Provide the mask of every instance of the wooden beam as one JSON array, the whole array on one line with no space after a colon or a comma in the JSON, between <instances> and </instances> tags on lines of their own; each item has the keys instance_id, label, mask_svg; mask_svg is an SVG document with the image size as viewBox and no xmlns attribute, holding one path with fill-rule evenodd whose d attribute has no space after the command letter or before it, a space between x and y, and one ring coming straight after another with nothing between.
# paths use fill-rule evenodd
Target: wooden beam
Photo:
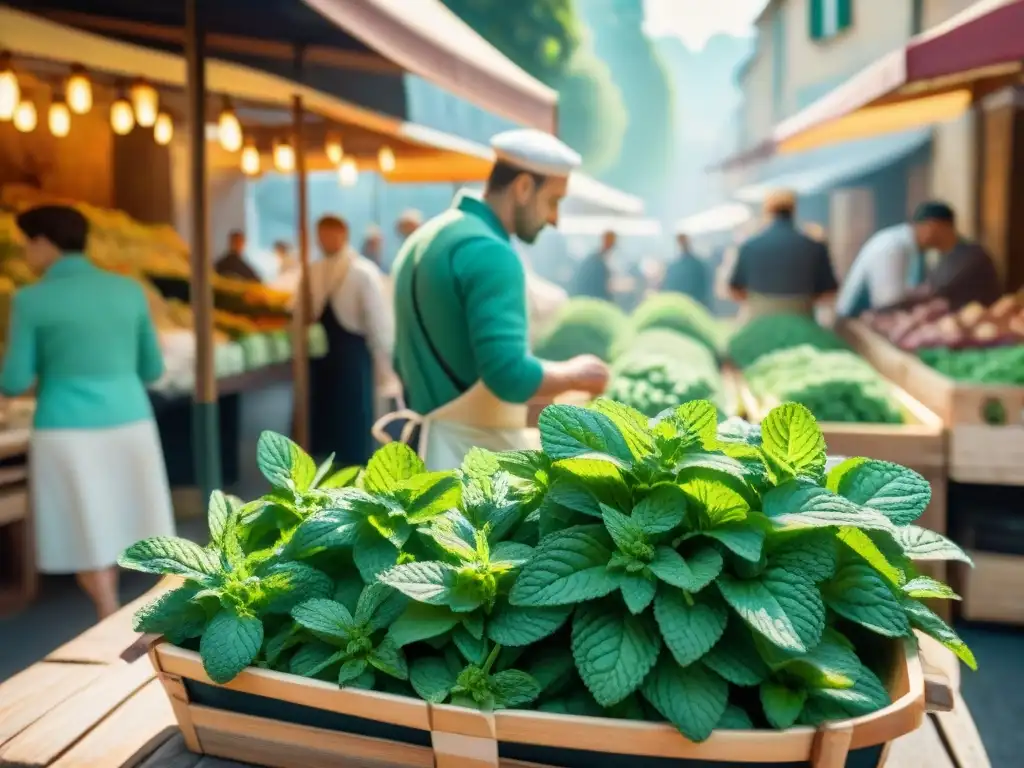
<instances>
[{"instance_id":1,"label":"wooden beam","mask_svg":"<svg viewBox=\"0 0 1024 768\"><path fill-rule=\"evenodd\" d=\"M42 10L35 13L56 22L101 34L126 36L183 46L185 41L185 30L178 27L100 16L83 12ZM401 75L405 70L374 52L350 51L327 46L309 46L304 49L304 61L308 64L379 74ZM291 44L272 40L209 32L206 36L206 47L210 53L228 53L286 61L294 61L294 50Z\"/></svg>"},{"instance_id":2,"label":"wooden beam","mask_svg":"<svg viewBox=\"0 0 1024 768\"><path fill-rule=\"evenodd\" d=\"M296 205L298 242L298 252L300 263L300 279L298 300L295 305L295 317L293 321L293 440L305 450L309 451L310 408L309 357L308 348L309 328L314 320L311 316L311 289L309 272L308 179L304 127L304 107L301 95L294 95L293 102L295 166L297 195Z\"/></svg>"}]
</instances>

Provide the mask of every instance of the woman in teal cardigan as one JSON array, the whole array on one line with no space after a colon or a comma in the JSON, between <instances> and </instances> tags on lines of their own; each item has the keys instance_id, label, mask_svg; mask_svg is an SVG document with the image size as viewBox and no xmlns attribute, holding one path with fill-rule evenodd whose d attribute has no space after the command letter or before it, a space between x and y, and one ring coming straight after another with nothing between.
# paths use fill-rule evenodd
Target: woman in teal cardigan
<instances>
[{"instance_id":1,"label":"woman in teal cardigan","mask_svg":"<svg viewBox=\"0 0 1024 768\"><path fill-rule=\"evenodd\" d=\"M117 558L123 549L142 538L174 534L173 512L160 442L145 385L161 377L164 364L145 294L135 281L97 268L84 256L89 224L77 210L61 206L43 206L27 211L18 217L30 266L44 276L34 285L19 290L14 296L0 383L4 395L21 395L35 386L37 401L31 445L30 475L38 569L44 573L74 573L102 619L119 608Z\"/></svg>"}]
</instances>

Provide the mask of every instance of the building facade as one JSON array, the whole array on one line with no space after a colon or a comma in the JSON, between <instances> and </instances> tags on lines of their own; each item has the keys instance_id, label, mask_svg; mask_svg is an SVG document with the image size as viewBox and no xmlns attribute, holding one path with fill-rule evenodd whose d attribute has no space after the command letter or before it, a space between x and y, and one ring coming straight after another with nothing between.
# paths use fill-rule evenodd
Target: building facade
<instances>
[{"instance_id":1,"label":"building facade","mask_svg":"<svg viewBox=\"0 0 1024 768\"><path fill-rule=\"evenodd\" d=\"M801 196L801 218L826 226L838 273L843 275L865 239L877 229L905 219L909 210L926 197L940 197L949 201L958 211L964 231L973 235L975 228L976 164L974 146L976 118L972 113L959 121L899 136L884 137L741 164L727 172L727 186L740 197L754 185L763 191L776 178L782 186L794 186ZM767 140L777 124L818 100L885 54L904 45L913 35L939 25L977 0L770 0L756 21L756 49L736 75L744 97L737 124L739 151L750 150Z\"/></svg>"}]
</instances>

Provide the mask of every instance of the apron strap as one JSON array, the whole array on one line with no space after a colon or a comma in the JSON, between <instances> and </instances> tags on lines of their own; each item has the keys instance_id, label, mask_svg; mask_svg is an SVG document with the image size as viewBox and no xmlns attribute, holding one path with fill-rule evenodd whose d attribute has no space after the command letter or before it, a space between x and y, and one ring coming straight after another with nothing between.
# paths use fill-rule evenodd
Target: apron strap
<instances>
[{"instance_id":1,"label":"apron strap","mask_svg":"<svg viewBox=\"0 0 1024 768\"><path fill-rule=\"evenodd\" d=\"M406 422L400 433L399 441L408 444L417 426L423 425L424 417L420 414L405 407L383 416L375 422L371 430L373 436L381 445L395 441L385 429L390 425L404 419Z\"/></svg>"}]
</instances>

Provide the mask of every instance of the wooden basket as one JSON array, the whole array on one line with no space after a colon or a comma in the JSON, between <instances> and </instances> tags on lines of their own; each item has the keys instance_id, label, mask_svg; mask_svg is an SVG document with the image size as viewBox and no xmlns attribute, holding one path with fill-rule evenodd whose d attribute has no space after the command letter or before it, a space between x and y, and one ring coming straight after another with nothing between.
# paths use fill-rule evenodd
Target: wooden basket
<instances>
[{"instance_id":1,"label":"wooden basket","mask_svg":"<svg viewBox=\"0 0 1024 768\"><path fill-rule=\"evenodd\" d=\"M819 729L800 727L782 731L718 731L703 743L691 743L670 725L510 710L487 714L460 707L431 705L416 699L337 687L333 684L255 668L246 669L228 685L214 685L205 674L199 655L161 641L150 648L150 657L168 695L185 742L193 752L275 768L435 768L652 768L670 765L685 768L712 768L723 765L775 768L881 768L890 742L920 726L926 707L926 683L914 640L896 644L889 688L893 704L865 717L830 723ZM940 690L936 699L948 698L948 682L930 682Z\"/></svg>"},{"instance_id":2,"label":"wooden basket","mask_svg":"<svg viewBox=\"0 0 1024 768\"><path fill-rule=\"evenodd\" d=\"M948 430L947 463L950 478L958 482L997 485L1024 486L1024 395L1024 387L969 384L956 381L931 368L914 355L901 350L859 321L847 321L837 328L852 347L884 375L894 381L938 416ZM993 407L1005 413L1005 424L991 424L986 413Z\"/></svg>"},{"instance_id":3,"label":"wooden basket","mask_svg":"<svg viewBox=\"0 0 1024 768\"><path fill-rule=\"evenodd\" d=\"M916 524L945 535L947 528L947 499L946 432L941 419L926 406L898 385L891 384L892 395L901 408L905 418L904 424L872 424L819 422L830 454L847 457L862 456L895 463L914 469L930 483L932 490L931 502ZM747 419L758 423L770 409L768 404L759 402L742 379L741 374L735 373L734 378ZM947 563L940 561L918 563L922 571L943 582L949 581ZM944 618L951 618L949 601L936 601L931 607Z\"/></svg>"}]
</instances>

